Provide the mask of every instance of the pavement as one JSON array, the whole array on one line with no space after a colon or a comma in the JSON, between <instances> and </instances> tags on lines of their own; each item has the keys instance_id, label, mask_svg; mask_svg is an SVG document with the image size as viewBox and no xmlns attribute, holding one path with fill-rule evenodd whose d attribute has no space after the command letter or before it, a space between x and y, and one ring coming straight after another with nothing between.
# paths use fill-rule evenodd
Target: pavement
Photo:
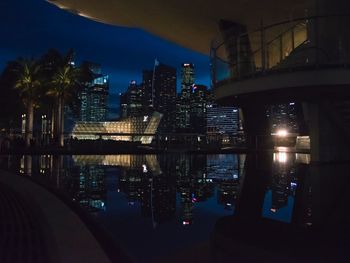
<instances>
[{"instance_id":1,"label":"pavement","mask_svg":"<svg viewBox=\"0 0 350 263\"><path fill-rule=\"evenodd\" d=\"M0 262L5 263L17 263L28 262L39 263L43 262L48 263L77 263L81 262L88 263L96 263L125 262L128 260L123 259L117 260L108 256L105 250L91 232L87 226L75 212L55 195L39 185L24 177L3 171L0 171Z\"/></svg>"}]
</instances>

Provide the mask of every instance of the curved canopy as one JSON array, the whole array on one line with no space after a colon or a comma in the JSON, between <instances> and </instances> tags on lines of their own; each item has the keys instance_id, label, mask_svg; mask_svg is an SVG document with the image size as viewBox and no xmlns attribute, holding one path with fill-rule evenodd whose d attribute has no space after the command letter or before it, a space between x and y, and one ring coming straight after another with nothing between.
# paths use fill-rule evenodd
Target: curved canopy
<instances>
[{"instance_id":1,"label":"curved canopy","mask_svg":"<svg viewBox=\"0 0 350 263\"><path fill-rule=\"evenodd\" d=\"M220 34L218 24L219 19L229 20L248 25L248 29L252 30L257 28L263 19L265 25L298 17L304 16L308 5L315 0L283 0L279 1L273 0L147 0L83 0L47 0L61 8L66 9L79 15L101 22L114 25L139 28L186 47L204 53L209 53L210 42Z\"/></svg>"}]
</instances>

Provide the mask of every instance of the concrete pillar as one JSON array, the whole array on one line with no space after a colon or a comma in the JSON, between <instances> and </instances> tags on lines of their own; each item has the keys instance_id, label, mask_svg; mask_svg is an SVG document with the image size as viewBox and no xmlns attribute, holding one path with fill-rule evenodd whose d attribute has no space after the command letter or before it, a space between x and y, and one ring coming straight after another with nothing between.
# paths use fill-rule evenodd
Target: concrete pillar
<instances>
[{"instance_id":1,"label":"concrete pillar","mask_svg":"<svg viewBox=\"0 0 350 263\"><path fill-rule=\"evenodd\" d=\"M262 210L266 189L267 189L268 177L271 173L272 155L263 154L261 155L247 155L245 162L245 173L243 185L241 185L240 196L236 209L236 213L237 217L244 221L253 221L260 220L262 214Z\"/></svg>"},{"instance_id":2,"label":"concrete pillar","mask_svg":"<svg viewBox=\"0 0 350 263\"><path fill-rule=\"evenodd\" d=\"M304 102L303 105L303 110L305 119L309 129L310 137L311 162L315 163L347 161L350 160L350 153L349 146L343 135L336 126L331 120L328 113L324 110L320 103L314 102Z\"/></svg>"},{"instance_id":3,"label":"concrete pillar","mask_svg":"<svg viewBox=\"0 0 350 263\"><path fill-rule=\"evenodd\" d=\"M266 115L266 106L262 104L251 103L253 104L247 105L242 107L243 121L244 130L246 138L247 143L249 148L255 149L258 143L259 148L271 148L273 147L271 138L271 134L269 122L268 118Z\"/></svg>"},{"instance_id":4,"label":"concrete pillar","mask_svg":"<svg viewBox=\"0 0 350 263\"><path fill-rule=\"evenodd\" d=\"M348 221L350 217L350 213L348 206L350 200L350 196L348 193L348 189L349 181L348 172L350 168L349 164L345 163L340 165L332 165L328 164L318 165L311 165L309 175L310 179L312 202L312 221L314 225L326 226L334 228L348 225Z\"/></svg>"}]
</instances>

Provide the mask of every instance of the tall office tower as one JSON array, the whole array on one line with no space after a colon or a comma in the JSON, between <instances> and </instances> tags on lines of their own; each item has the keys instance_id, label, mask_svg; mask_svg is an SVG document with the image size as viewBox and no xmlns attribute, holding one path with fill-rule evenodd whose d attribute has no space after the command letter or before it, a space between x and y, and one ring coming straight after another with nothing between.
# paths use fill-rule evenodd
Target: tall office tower
<instances>
[{"instance_id":1,"label":"tall office tower","mask_svg":"<svg viewBox=\"0 0 350 263\"><path fill-rule=\"evenodd\" d=\"M142 106L145 112L156 111L162 113L163 117L160 126L160 132L172 132L174 129L176 105L176 69L170 66L160 63L156 59L153 70L143 70L143 78L141 88Z\"/></svg>"},{"instance_id":2,"label":"tall office tower","mask_svg":"<svg viewBox=\"0 0 350 263\"><path fill-rule=\"evenodd\" d=\"M225 142L229 142L232 137L238 134L239 128L239 110L234 107L219 107L214 104L208 104L207 107L206 117L207 121L207 135L216 138L220 137Z\"/></svg>"},{"instance_id":3,"label":"tall office tower","mask_svg":"<svg viewBox=\"0 0 350 263\"><path fill-rule=\"evenodd\" d=\"M274 105L270 106L267 112L267 115L269 118L271 126L271 133L275 133L279 130L282 129L286 129L288 132L293 133L298 133L299 131L299 127L297 115L297 107L296 103L292 102L291 103Z\"/></svg>"},{"instance_id":4,"label":"tall office tower","mask_svg":"<svg viewBox=\"0 0 350 263\"><path fill-rule=\"evenodd\" d=\"M80 111L80 121L105 121L107 117L108 105L109 83L109 76L101 74L101 66L95 63L87 62L90 69L93 75L93 79L91 82L85 83L85 86L80 95L81 106Z\"/></svg>"},{"instance_id":5,"label":"tall office tower","mask_svg":"<svg viewBox=\"0 0 350 263\"><path fill-rule=\"evenodd\" d=\"M142 73L142 82L141 86L142 98L142 105L145 112L150 112L153 107L153 98L152 94L153 94L152 90L153 78L153 71L151 70L144 70Z\"/></svg>"},{"instance_id":6,"label":"tall office tower","mask_svg":"<svg viewBox=\"0 0 350 263\"><path fill-rule=\"evenodd\" d=\"M163 132L172 132L174 129L176 95L176 69L170 66L162 64L156 61L153 73L152 88L152 94L153 106L154 110L164 114L160 126L160 130Z\"/></svg>"},{"instance_id":7,"label":"tall office tower","mask_svg":"<svg viewBox=\"0 0 350 263\"><path fill-rule=\"evenodd\" d=\"M127 118L127 110L128 106L127 101L127 93L122 93L118 94L120 95L120 118Z\"/></svg>"},{"instance_id":8,"label":"tall office tower","mask_svg":"<svg viewBox=\"0 0 350 263\"><path fill-rule=\"evenodd\" d=\"M189 132L190 130L190 100L184 100L180 93L177 98L176 101L176 130L182 132Z\"/></svg>"},{"instance_id":9,"label":"tall office tower","mask_svg":"<svg viewBox=\"0 0 350 263\"><path fill-rule=\"evenodd\" d=\"M189 132L191 129L190 113L191 105L191 94L195 79L195 72L194 65L189 63L185 63L181 65L181 91L177 105L176 113L178 122L177 123L177 130Z\"/></svg>"},{"instance_id":10,"label":"tall office tower","mask_svg":"<svg viewBox=\"0 0 350 263\"><path fill-rule=\"evenodd\" d=\"M202 85L193 85L190 102L190 125L192 132L201 133L205 133L206 131L206 109L207 101L209 97L209 93L206 86Z\"/></svg>"},{"instance_id":11,"label":"tall office tower","mask_svg":"<svg viewBox=\"0 0 350 263\"><path fill-rule=\"evenodd\" d=\"M136 84L136 81L131 81L129 86L127 90L124 94L121 95L120 103L121 115L122 118L131 117L138 117L144 114L144 112L142 102L142 88Z\"/></svg>"},{"instance_id":12,"label":"tall office tower","mask_svg":"<svg viewBox=\"0 0 350 263\"><path fill-rule=\"evenodd\" d=\"M105 121L107 117L108 109L108 97L109 91L108 76L100 75L98 77L94 79L93 84L90 91L91 96L90 101L90 120L96 122L101 121Z\"/></svg>"},{"instance_id":13,"label":"tall office tower","mask_svg":"<svg viewBox=\"0 0 350 263\"><path fill-rule=\"evenodd\" d=\"M181 65L181 89L182 97L185 98L190 98L192 89L192 85L194 84L195 80L195 71L194 64L186 63L185 63Z\"/></svg>"}]
</instances>

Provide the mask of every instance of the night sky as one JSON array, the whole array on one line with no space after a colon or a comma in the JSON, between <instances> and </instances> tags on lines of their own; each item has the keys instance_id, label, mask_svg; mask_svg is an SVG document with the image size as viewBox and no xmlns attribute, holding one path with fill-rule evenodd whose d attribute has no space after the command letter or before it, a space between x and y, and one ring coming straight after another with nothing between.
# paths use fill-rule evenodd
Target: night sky
<instances>
[{"instance_id":1,"label":"night sky","mask_svg":"<svg viewBox=\"0 0 350 263\"><path fill-rule=\"evenodd\" d=\"M110 92L115 94L124 91L127 87L130 80L141 82L142 69L152 69L155 57L161 62L178 68L178 91L179 83L180 64L184 62L194 63L196 67L196 83L209 85L209 57L181 47L139 29L124 28L102 24L71 14L56 7L43 0L0 0L0 31L1 35L0 46L0 70L2 70L8 61L20 57L39 57L50 48L55 48L64 53L72 47L76 52L76 61L79 63L84 60L100 63L104 73L110 75Z\"/></svg>"}]
</instances>

